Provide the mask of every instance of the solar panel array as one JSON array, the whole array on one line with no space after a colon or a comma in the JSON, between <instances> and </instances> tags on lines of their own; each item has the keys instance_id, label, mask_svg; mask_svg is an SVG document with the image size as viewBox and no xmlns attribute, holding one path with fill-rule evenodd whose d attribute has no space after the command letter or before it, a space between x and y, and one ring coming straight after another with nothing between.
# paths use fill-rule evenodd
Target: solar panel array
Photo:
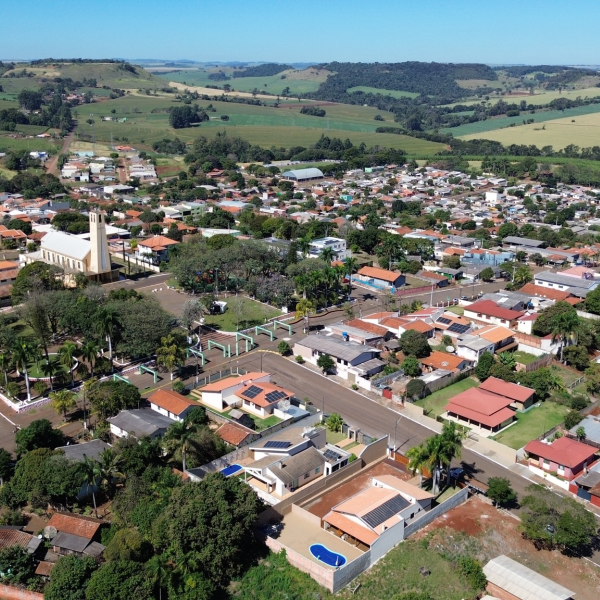
<instances>
[{"instance_id":1,"label":"solar panel array","mask_svg":"<svg viewBox=\"0 0 600 600\"><path fill-rule=\"evenodd\" d=\"M342 455L330 449L327 449L323 454L325 458L329 461L333 461L334 462L342 458Z\"/></svg>"},{"instance_id":2,"label":"solar panel array","mask_svg":"<svg viewBox=\"0 0 600 600\"><path fill-rule=\"evenodd\" d=\"M264 448L282 449L287 448L291 445L291 442L283 441L267 441L263 447Z\"/></svg>"},{"instance_id":3,"label":"solar panel array","mask_svg":"<svg viewBox=\"0 0 600 600\"><path fill-rule=\"evenodd\" d=\"M454 323L454 324L450 326L447 330L447 331L452 332L459 334L459 335L464 333L470 329L470 325L465 325L457 323Z\"/></svg>"},{"instance_id":4,"label":"solar panel array","mask_svg":"<svg viewBox=\"0 0 600 600\"><path fill-rule=\"evenodd\" d=\"M445 317L440 317L437 321L440 323L446 324L447 325L451 323L452 321L449 319Z\"/></svg>"},{"instance_id":5,"label":"solar panel array","mask_svg":"<svg viewBox=\"0 0 600 600\"><path fill-rule=\"evenodd\" d=\"M410 505L410 503L398 494L380 506L362 516L362 520L367 523L370 527L374 528L388 520L402 510Z\"/></svg>"},{"instance_id":6,"label":"solar panel array","mask_svg":"<svg viewBox=\"0 0 600 600\"><path fill-rule=\"evenodd\" d=\"M286 393L280 390L274 390L276 391L269 392L265 397L267 401L267 402L271 403L276 402L282 399L287 397Z\"/></svg>"},{"instance_id":7,"label":"solar panel array","mask_svg":"<svg viewBox=\"0 0 600 600\"><path fill-rule=\"evenodd\" d=\"M241 395L250 399L254 398L262 392L261 388L253 385L248 388L248 389L243 391Z\"/></svg>"}]
</instances>

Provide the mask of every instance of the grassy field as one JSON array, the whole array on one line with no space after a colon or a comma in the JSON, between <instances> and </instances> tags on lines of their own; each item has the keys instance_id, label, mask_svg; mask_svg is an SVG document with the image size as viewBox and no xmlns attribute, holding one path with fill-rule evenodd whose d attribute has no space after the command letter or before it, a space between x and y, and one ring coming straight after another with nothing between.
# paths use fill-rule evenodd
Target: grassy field
<instances>
[{"instance_id":1,"label":"grassy field","mask_svg":"<svg viewBox=\"0 0 600 600\"><path fill-rule=\"evenodd\" d=\"M592 114L574 117L571 116L544 122L543 127L538 123L490 131L483 134L474 134L464 137L464 139L484 138L500 142L505 145L518 144L536 145L540 148L547 145L552 146L556 149L564 148L568 145L573 144L583 147L591 147L600 144L600 111Z\"/></svg>"},{"instance_id":2,"label":"grassy field","mask_svg":"<svg viewBox=\"0 0 600 600\"><path fill-rule=\"evenodd\" d=\"M538 407L535 407L524 413L516 413L517 423L492 438L503 444L515 449L519 449L525 445L530 441L538 437L555 426L562 422L569 409L565 406L547 400Z\"/></svg>"},{"instance_id":3,"label":"grassy field","mask_svg":"<svg viewBox=\"0 0 600 600\"><path fill-rule=\"evenodd\" d=\"M0 134L0 152L6 152L12 150L47 151L53 153L57 153L60 149L62 144L62 140L54 140L42 138L14 138L7 135Z\"/></svg>"},{"instance_id":4,"label":"grassy field","mask_svg":"<svg viewBox=\"0 0 600 600\"><path fill-rule=\"evenodd\" d=\"M566 118L575 118L600 112L600 104L592 104L594 105L583 106L563 111L558 110L539 112L532 114L525 112L516 117L502 117L463 125L453 128L446 128L441 131L447 133L451 133L456 137L463 137L470 140L474 137L482 137L481 134L490 132L503 128L507 128L514 124L518 127L522 125L523 120L534 119L535 123L530 127L539 127L540 123Z\"/></svg>"},{"instance_id":5,"label":"grassy field","mask_svg":"<svg viewBox=\"0 0 600 600\"><path fill-rule=\"evenodd\" d=\"M523 351L514 351L513 355L518 363L522 364L527 365L533 362L539 358L539 357L532 354L527 353Z\"/></svg>"},{"instance_id":6,"label":"grassy field","mask_svg":"<svg viewBox=\"0 0 600 600\"><path fill-rule=\"evenodd\" d=\"M414 98L418 96L418 93L404 91L392 90L371 87L365 86L357 86L350 88L348 88L347 92L350 93L361 91L365 93L379 94L384 95L388 95L397 98L405 97Z\"/></svg>"},{"instance_id":7,"label":"grassy field","mask_svg":"<svg viewBox=\"0 0 600 600\"><path fill-rule=\"evenodd\" d=\"M231 77L232 68L223 67L212 69L191 69L159 74L158 76L167 81L174 81L196 86L216 85L221 87L225 84L229 84L233 90L251 92L255 89L273 94L281 94L285 88L289 88L291 94L296 95L316 91L321 83L327 78L327 72L310 69L300 71L288 70L273 76L257 77L238 77L223 81L217 81L209 79L209 75L221 71Z\"/></svg>"},{"instance_id":8,"label":"grassy field","mask_svg":"<svg viewBox=\"0 0 600 600\"><path fill-rule=\"evenodd\" d=\"M252 326L264 324L265 320L278 316L282 313L275 309L251 300L247 298L243 298L244 302L243 306L243 310L239 318L239 329L244 329ZM227 298L228 308L224 314L218 315L211 315L206 317L206 325L225 331L236 331L238 327L238 316L234 308L233 298ZM234 338L232 337L233 342L235 342Z\"/></svg>"},{"instance_id":9,"label":"grassy field","mask_svg":"<svg viewBox=\"0 0 600 600\"><path fill-rule=\"evenodd\" d=\"M475 379L467 378L435 392L423 399L418 400L415 404L422 407L429 416L434 418L440 415L445 411L445 407L450 399L460 393L479 385Z\"/></svg>"},{"instance_id":10,"label":"grassy field","mask_svg":"<svg viewBox=\"0 0 600 600\"><path fill-rule=\"evenodd\" d=\"M273 415L264 419L261 418L245 411L242 411L246 414L251 417L254 422L257 433L277 424L282 420ZM232 409L222 414L229 417Z\"/></svg>"},{"instance_id":11,"label":"grassy field","mask_svg":"<svg viewBox=\"0 0 600 600\"><path fill-rule=\"evenodd\" d=\"M168 124L168 109L180 104L167 97L126 97L95 104L91 107L77 108L80 124L77 132L95 136L97 141L106 142L113 138L116 143L123 141L145 147L162 138L176 136L189 143L201 135L213 137L220 131L228 131L253 143L268 147L301 145L306 146L316 143L321 134L349 139L356 144L363 142L368 146L378 145L402 149L411 154L422 155L433 154L445 147L441 144L393 134L376 134L375 130L379 123L373 119L378 111L372 108L339 104L327 106L327 117L323 118L302 115L298 103L279 108L214 101L210 102L216 110L209 113L210 121L202 123L200 127L173 130ZM93 113L95 122L92 128L84 122L89 110ZM126 118L125 122L101 121L102 116ZM222 114L229 115L229 120L225 122L220 119ZM200 106L207 106L209 102L199 102Z\"/></svg>"}]
</instances>

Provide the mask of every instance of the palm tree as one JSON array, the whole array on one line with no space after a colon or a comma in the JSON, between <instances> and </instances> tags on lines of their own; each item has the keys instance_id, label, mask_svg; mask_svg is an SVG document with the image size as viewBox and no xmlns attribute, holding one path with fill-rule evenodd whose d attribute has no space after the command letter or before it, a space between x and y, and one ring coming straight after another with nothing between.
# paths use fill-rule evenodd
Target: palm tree
<instances>
[{"instance_id":1,"label":"palm tree","mask_svg":"<svg viewBox=\"0 0 600 600\"><path fill-rule=\"evenodd\" d=\"M298 246L304 258L306 258L308 255L310 251L311 238L308 236L304 236L306 237L299 238L298 241Z\"/></svg>"},{"instance_id":2,"label":"palm tree","mask_svg":"<svg viewBox=\"0 0 600 600\"><path fill-rule=\"evenodd\" d=\"M41 365L41 369L43 373L46 377L49 377L50 383L51 392L53 392L53 377L57 371L57 366L54 360L51 359Z\"/></svg>"},{"instance_id":3,"label":"palm tree","mask_svg":"<svg viewBox=\"0 0 600 600\"><path fill-rule=\"evenodd\" d=\"M330 247L326 247L321 250L319 257L320 259L329 264L333 261L336 255L336 252Z\"/></svg>"},{"instance_id":4,"label":"palm tree","mask_svg":"<svg viewBox=\"0 0 600 600\"><path fill-rule=\"evenodd\" d=\"M119 464L121 460L120 456L111 448L106 448L100 455L100 459L98 462L98 484L110 494L114 489L115 483L116 481L125 479L125 475L119 471Z\"/></svg>"},{"instance_id":5,"label":"palm tree","mask_svg":"<svg viewBox=\"0 0 600 600\"><path fill-rule=\"evenodd\" d=\"M4 372L5 385L5 389L8 384L8 371L11 365L11 358L8 353L4 352L0 354L0 369Z\"/></svg>"},{"instance_id":6,"label":"palm tree","mask_svg":"<svg viewBox=\"0 0 600 600\"><path fill-rule=\"evenodd\" d=\"M454 458L460 458L464 434L454 422L444 422L442 433L432 437L427 440L426 448L429 457L428 463L433 475L433 494L437 493L441 474L443 469L449 466Z\"/></svg>"},{"instance_id":7,"label":"palm tree","mask_svg":"<svg viewBox=\"0 0 600 600\"><path fill-rule=\"evenodd\" d=\"M97 361L99 349L98 345L92 340L88 340L82 345L80 352L81 357L89 363L91 371L91 377L95 376L94 375L94 368Z\"/></svg>"},{"instance_id":8,"label":"palm tree","mask_svg":"<svg viewBox=\"0 0 600 600\"><path fill-rule=\"evenodd\" d=\"M352 275L357 269L358 264L356 258L350 257L345 260L344 265L345 272L349 275L349 285L351 290L352 282Z\"/></svg>"},{"instance_id":9,"label":"palm tree","mask_svg":"<svg viewBox=\"0 0 600 600\"><path fill-rule=\"evenodd\" d=\"M51 392L49 396L51 401L52 406L58 413L62 413L65 422L67 419L67 413L77 407L76 394L67 390L60 390L56 392Z\"/></svg>"},{"instance_id":10,"label":"palm tree","mask_svg":"<svg viewBox=\"0 0 600 600\"><path fill-rule=\"evenodd\" d=\"M331 288L337 281L337 274L335 270L330 266L326 266L321 272L321 281L325 287L325 308L328 308L329 292Z\"/></svg>"},{"instance_id":11,"label":"palm tree","mask_svg":"<svg viewBox=\"0 0 600 600\"><path fill-rule=\"evenodd\" d=\"M28 365L36 360L39 356L39 348L31 342L23 338L18 338L13 349L13 361L17 369L24 375L27 393L27 400L31 402L30 384L28 370Z\"/></svg>"},{"instance_id":12,"label":"palm tree","mask_svg":"<svg viewBox=\"0 0 600 600\"><path fill-rule=\"evenodd\" d=\"M554 319L551 333L552 337L552 344L560 340L559 355L559 360L562 360L563 348L572 337L579 325L579 319L574 309L570 311L561 313Z\"/></svg>"},{"instance_id":13,"label":"palm tree","mask_svg":"<svg viewBox=\"0 0 600 600\"><path fill-rule=\"evenodd\" d=\"M98 481L100 476L99 471L99 463L95 459L91 459L86 455L84 453L84 460L81 466L85 484L88 486L88 490L91 489L95 514L95 517L98 518L97 506L96 501L95 493Z\"/></svg>"},{"instance_id":14,"label":"palm tree","mask_svg":"<svg viewBox=\"0 0 600 600\"><path fill-rule=\"evenodd\" d=\"M158 587L159 595L159 600L162 600L162 590L166 583L167 583L170 576L169 561L162 555L154 555L146 564L151 578L154 584Z\"/></svg>"},{"instance_id":15,"label":"palm tree","mask_svg":"<svg viewBox=\"0 0 600 600\"><path fill-rule=\"evenodd\" d=\"M73 362L78 351L78 347L77 344L69 340L68 340L59 348L58 352L61 363L67 370L71 376L71 385L74 386L74 375Z\"/></svg>"},{"instance_id":16,"label":"palm tree","mask_svg":"<svg viewBox=\"0 0 600 600\"><path fill-rule=\"evenodd\" d=\"M413 475L418 471L420 475L420 487L422 487L423 481L423 471L427 466L429 462L429 455L427 446L422 443L417 446L412 447L406 454L407 458L409 458L408 468L411 470Z\"/></svg>"},{"instance_id":17,"label":"palm tree","mask_svg":"<svg viewBox=\"0 0 600 600\"><path fill-rule=\"evenodd\" d=\"M177 421L170 426L163 439L163 444L166 451L174 457L180 456L184 473L187 467L186 457L191 438L198 432L199 424L188 418L187 418L182 422Z\"/></svg>"},{"instance_id":18,"label":"palm tree","mask_svg":"<svg viewBox=\"0 0 600 600\"><path fill-rule=\"evenodd\" d=\"M170 379L173 380L173 373L176 367L180 367L185 361L186 356L184 348L181 347L173 335L170 334L161 338L161 345L157 350L157 364L162 365L170 371Z\"/></svg>"},{"instance_id":19,"label":"palm tree","mask_svg":"<svg viewBox=\"0 0 600 600\"><path fill-rule=\"evenodd\" d=\"M98 312L95 317L96 323L96 331L102 338L107 340L109 348L109 358L111 365L111 370L114 368L113 363L113 354L112 343L115 331L121 324L119 316L114 309L103 307Z\"/></svg>"}]
</instances>

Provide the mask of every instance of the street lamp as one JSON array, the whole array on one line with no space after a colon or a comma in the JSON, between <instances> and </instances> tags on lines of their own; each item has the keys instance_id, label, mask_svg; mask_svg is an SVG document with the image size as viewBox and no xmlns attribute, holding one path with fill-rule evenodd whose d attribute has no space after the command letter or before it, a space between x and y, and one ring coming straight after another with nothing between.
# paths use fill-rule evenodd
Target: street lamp
<instances>
[{"instance_id":1,"label":"street lamp","mask_svg":"<svg viewBox=\"0 0 600 600\"><path fill-rule=\"evenodd\" d=\"M394 459L396 456L396 440L397 426L403 415L400 415L400 416L397 420L394 427L394 443L393 447L394 453Z\"/></svg>"}]
</instances>

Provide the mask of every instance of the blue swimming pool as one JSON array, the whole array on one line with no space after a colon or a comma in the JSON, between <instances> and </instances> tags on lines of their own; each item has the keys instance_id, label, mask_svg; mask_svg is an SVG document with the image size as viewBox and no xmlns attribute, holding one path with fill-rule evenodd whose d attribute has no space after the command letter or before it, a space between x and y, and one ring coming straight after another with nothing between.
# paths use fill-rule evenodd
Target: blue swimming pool
<instances>
[{"instance_id":1,"label":"blue swimming pool","mask_svg":"<svg viewBox=\"0 0 600 600\"><path fill-rule=\"evenodd\" d=\"M228 477L238 472L244 468L241 465L237 464L233 464L221 470L221 473L226 477Z\"/></svg>"},{"instance_id":2,"label":"blue swimming pool","mask_svg":"<svg viewBox=\"0 0 600 600\"><path fill-rule=\"evenodd\" d=\"M332 567L339 567L344 565L347 561L344 555L333 552L326 547L320 544L312 544L309 549L312 555L319 560Z\"/></svg>"}]
</instances>

